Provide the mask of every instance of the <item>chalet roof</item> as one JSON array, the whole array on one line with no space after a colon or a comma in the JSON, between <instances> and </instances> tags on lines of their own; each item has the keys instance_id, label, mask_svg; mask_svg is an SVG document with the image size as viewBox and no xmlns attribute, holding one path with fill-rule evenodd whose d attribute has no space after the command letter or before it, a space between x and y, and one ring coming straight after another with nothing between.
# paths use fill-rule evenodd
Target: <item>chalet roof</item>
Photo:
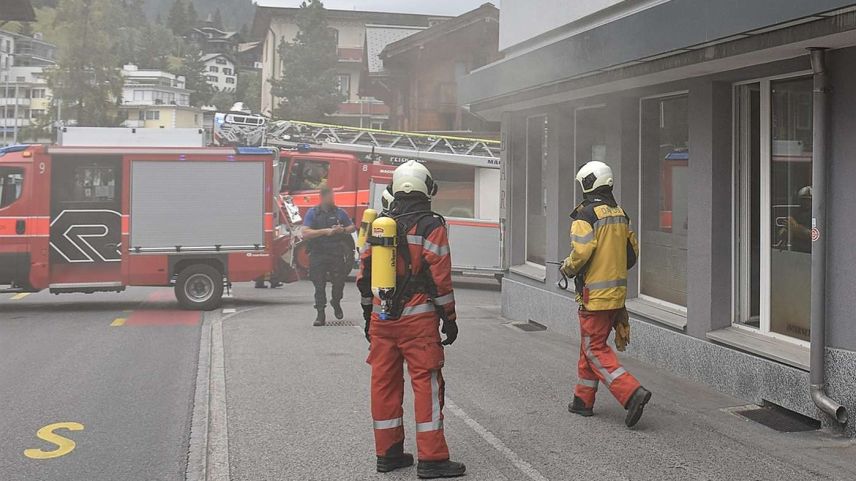
<instances>
[{"instance_id":1,"label":"chalet roof","mask_svg":"<svg viewBox=\"0 0 856 481\"><path fill-rule=\"evenodd\" d=\"M421 47L435 40L444 38L450 34L467 28L485 21L499 22L499 10L492 3L486 3L477 8L459 16L436 24L415 34L400 39L387 45L379 55L380 60L408 52L413 49Z\"/></svg>"},{"instance_id":2,"label":"chalet roof","mask_svg":"<svg viewBox=\"0 0 856 481\"><path fill-rule=\"evenodd\" d=\"M369 74L375 74L383 72L384 68L380 55L388 45L409 37L425 30L425 28L419 27L408 27L384 25L366 25L366 56Z\"/></svg>"}]
</instances>

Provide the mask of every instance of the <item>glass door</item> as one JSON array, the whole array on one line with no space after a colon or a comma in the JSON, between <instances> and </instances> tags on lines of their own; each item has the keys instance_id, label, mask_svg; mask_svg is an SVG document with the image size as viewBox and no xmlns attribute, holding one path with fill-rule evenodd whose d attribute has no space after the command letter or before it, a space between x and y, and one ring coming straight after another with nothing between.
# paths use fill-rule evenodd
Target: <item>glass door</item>
<instances>
[{"instance_id":1,"label":"glass door","mask_svg":"<svg viewBox=\"0 0 856 481\"><path fill-rule=\"evenodd\" d=\"M773 336L802 341L809 341L811 246L811 178L813 154L812 81L810 77L801 76L781 79L769 79L738 85L735 90L735 175L738 186L735 202L736 302L735 322Z\"/></svg>"}]
</instances>

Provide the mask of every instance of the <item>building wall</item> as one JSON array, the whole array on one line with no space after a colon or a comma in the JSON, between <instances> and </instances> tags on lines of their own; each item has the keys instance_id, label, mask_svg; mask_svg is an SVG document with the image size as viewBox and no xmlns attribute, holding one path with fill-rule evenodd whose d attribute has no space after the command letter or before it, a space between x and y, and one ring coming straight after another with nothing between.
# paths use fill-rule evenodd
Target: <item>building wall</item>
<instances>
[{"instance_id":1,"label":"building wall","mask_svg":"<svg viewBox=\"0 0 856 481\"><path fill-rule=\"evenodd\" d=\"M638 267L630 273L628 306L633 316L634 339L629 354L739 397L759 403L767 401L828 423L808 397L808 368L790 365L765 355L755 355L712 341L710 334L732 326L734 273L732 268L735 233L731 216L735 205L733 125L734 83L803 72L810 68L806 54L788 60L588 98L503 114L504 176L507 255L513 266L503 282L503 315L516 320L534 320L560 332L577 336L576 306L572 294L556 288L557 269L526 265L526 121L534 116L547 115L544 179L547 221L544 233L547 261L561 261L568 253L568 214L575 205L574 174L575 130L574 117L581 107L602 106L605 120L606 160L616 172L616 196L637 227L640 217L640 98L686 91L690 160L686 180L689 227L687 237L687 310L682 316L639 298ZM851 81L856 72L856 47L830 52L833 97L830 128L831 154L829 227L826 233L829 260L827 303L828 342L827 367L830 394L851 410L856 409L856 384L849 373L856 372L856 333L852 313L856 308L856 299L852 294L854 255L850 238L856 231L846 212L856 201L851 184L856 173L853 107L856 102L856 88ZM853 424L846 428L849 436L856 436ZM683 316L684 327L673 324ZM639 261L647 262L645 249Z\"/></svg>"},{"instance_id":2,"label":"building wall","mask_svg":"<svg viewBox=\"0 0 856 481\"><path fill-rule=\"evenodd\" d=\"M237 86L237 77L238 73L236 69L236 65L230 60L225 57L216 57L206 61L206 82L210 85L217 91L224 92L234 92ZM216 67L217 72L212 72L210 67ZM225 63L217 63L218 60L225 61ZM227 73L223 70L228 69L231 73ZM228 82L231 78L231 83Z\"/></svg>"}]
</instances>

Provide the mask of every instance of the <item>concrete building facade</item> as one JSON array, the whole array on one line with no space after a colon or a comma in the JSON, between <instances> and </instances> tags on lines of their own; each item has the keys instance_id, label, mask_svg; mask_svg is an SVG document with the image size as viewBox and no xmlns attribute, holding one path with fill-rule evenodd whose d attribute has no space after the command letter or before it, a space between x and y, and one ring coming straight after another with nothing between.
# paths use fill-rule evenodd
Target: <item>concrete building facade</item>
<instances>
[{"instance_id":1,"label":"concrete building facade","mask_svg":"<svg viewBox=\"0 0 856 481\"><path fill-rule=\"evenodd\" d=\"M190 105L190 90L186 89L184 77L157 70L143 70L134 65L125 65L122 70L124 82L121 104L118 108L127 116L123 126L142 128L203 128L203 110Z\"/></svg>"},{"instance_id":2,"label":"concrete building facade","mask_svg":"<svg viewBox=\"0 0 856 481\"><path fill-rule=\"evenodd\" d=\"M337 69L337 76L340 92L346 101L341 103L337 112L329 121L346 125L383 128L387 126L388 108L373 98L360 97L360 76L363 66L366 25L379 25L427 27L446 18L437 16L344 10L328 10L328 26L334 30L338 43L339 63ZM283 40L291 42L299 31L294 17L299 9L278 7L278 2L262 0L257 3L253 29L253 37L262 39L262 92L261 109L263 114L270 115L279 101L271 95L269 79L281 77L283 65L277 48Z\"/></svg>"},{"instance_id":3,"label":"concrete building facade","mask_svg":"<svg viewBox=\"0 0 856 481\"><path fill-rule=\"evenodd\" d=\"M6 31L0 30L0 145L10 144L15 141L40 142L49 140L50 110L52 96L44 74L44 69L54 65L56 46L42 40L40 34L30 37Z\"/></svg>"},{"instance_id":4,"label":"concrete building facade","mask_svg":"<svg viewBox=\"0 0 856 481\"><path fill-rule=\"evenodd\" d=\"M206 66L206 81L216 92L234 92L237 87L238 74L235 63L226 54L213 53L203 55L202 59Z\"/></svg>"},{"instance_id":5,"label":"concrete building facade","mask_svg":"<svg viewBox=\"0 0 856 481\"><path fill-rule=\"evenodd\" d=\"M577 169L588 160L609 162L616 175L616 196L629 214L642 246L639 262L627 281L634 338L627 353L751 402L773 404L820 421L827 427L856 436L854 424L823 402L832 399L851 412L856 408L856 332L852 266L856 261L850 240L855 229L846 212L856 204L852 181L856 173L854 124L856 39L856 3L837 0L710 2L703 0L639 1L605 0L579 2L503 0L498 41L505 58L468 75L459 86L460 101L481 116L502 121L503 155L501 214L504 233L504 256L510 271L503 281L503 312L508 318L537 321L561 332L577 333L575 294L557 288L558 272L551 264L569 255L569 214L582 197L573 179Z\"/></svg>"}]
</instances>

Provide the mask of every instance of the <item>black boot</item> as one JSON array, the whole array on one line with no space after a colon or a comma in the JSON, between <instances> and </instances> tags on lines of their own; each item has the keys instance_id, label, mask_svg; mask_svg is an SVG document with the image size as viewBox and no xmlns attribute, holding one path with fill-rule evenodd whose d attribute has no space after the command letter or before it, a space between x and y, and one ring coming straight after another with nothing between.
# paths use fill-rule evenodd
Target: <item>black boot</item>
<instances>
[{"instance_id":1,"label":"black boot","mask_svg":"<svg viewBox=\"0 0 856 481\"><path fill-rule=\"evenodd\" d=\"M405 453L403 449L403 441L393 445L386 453L384 456L377 456L377 472L384 473L393 471L397 469L408 467L413 465L414 460L412 454Z\"/></svg>"},{"instance_id":2,"label":"black boot","mask_svg":"<svg viewBox=\"0 0 856 481\"><path fill-rule=\"evenodd\" d=\"M334 311L334 315L338 320L342 320L344 316L344 314L341 306L340 301L333 301L332 300L331 305Z\"/></svg>"},{"instance_id":3,"label":"black boot","mask_svg":"<svg viewBox=\"0 0 856 481\"><path fill-rule=\"evenodd\" d=\"M265 280L255 281L255 288L258 289L265 289L266 287Z\"/></svg>"},{"instance_id":4,"label":"black boot","mask_svg":"<svg viewBox=\"0 0 856 481\"><path fill-rule=\"evenodd\" d=\"M317 315L315 320L313 324L313 326L324 326L326 323L326 319L325 308L316 308L317 312Z\"/></svg>"},{"instance_id":5,"label":"black boot","mask_svg":"<svg viewBox=\"0 0 856 481\"><path fill-rule=\"evenodd\" d=\"M593 416L593 407L586 407L582 399L574 395L573 401L568 407L569 412L585 417Z\"/></svg>"},{"instance_id":6,"label":"black boot","mask_svg":"<svg viewBox=\"0 0 856 481\"><path fill-rule=\"evenodd\" d=\"M417 468L417 476L421 479L447 478L463 476L467 470L463 463L453 462L447 459L442 461L419 461Z\"/></svg>"},{"instance_id":7,"label":"black boot","mask_svg":"<svg viewBox=\"0 0 856 481\"><path fill-rule=\"evenodd\" d=\"M633 427L638 422L642 415L645 404L650 400L652 393L644 388L640 386L633 394L626 406L627 413L625 423L627 427Z\"/></svg>"}]
</instances>

